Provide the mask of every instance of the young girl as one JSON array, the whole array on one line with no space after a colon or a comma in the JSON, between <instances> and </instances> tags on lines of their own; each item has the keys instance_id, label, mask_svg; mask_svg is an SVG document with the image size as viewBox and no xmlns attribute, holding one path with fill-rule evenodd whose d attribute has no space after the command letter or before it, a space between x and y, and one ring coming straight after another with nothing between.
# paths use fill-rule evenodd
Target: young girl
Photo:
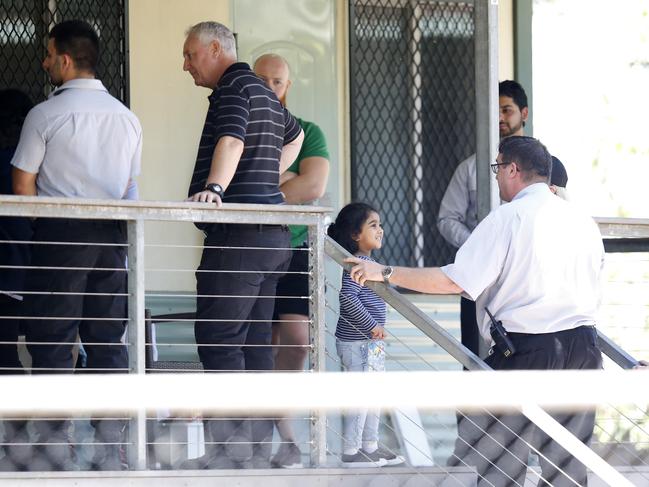
<instances>
[{"instance_id":1,"label":"young girl","mask_svg":"<svg viewBox=\"0 0 649 487\"><path fill-rule=\"evenodd\" d=\"M335 332L337 352L346 371L385 371L385 358L384 327L386 319L386 303L371 290L354 282L350 277L348 272L344 270L340 293L340 315ZM344 449L342 457L343 467L376 467L386 465L398 465L404 460L378 444L379 410L362 410L343 415L343 431ZM375 209L364 203L351 203L343 208L334 222L328 229L328 235L351 253L364 260L371 260L371 251L381 248L384 234L378 213Z\"/></svg>"}]
</instances>

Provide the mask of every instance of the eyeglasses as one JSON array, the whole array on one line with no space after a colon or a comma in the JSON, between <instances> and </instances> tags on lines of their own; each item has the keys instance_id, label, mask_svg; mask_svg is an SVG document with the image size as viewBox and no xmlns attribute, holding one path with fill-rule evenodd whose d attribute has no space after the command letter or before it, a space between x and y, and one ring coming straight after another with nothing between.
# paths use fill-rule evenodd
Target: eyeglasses
<instances>
[{"instance_id":1,"label":"eyeglasses","mask_svg":"<svg viewBox=\"0 0 649 487\"><path fill-rule=\"evenodd\" d=\"M496 163L490 164L491 169L494 174L497 174L499 170L497 167L511 164L511 162L507 163Z\"/></svg>"}]
</instances>

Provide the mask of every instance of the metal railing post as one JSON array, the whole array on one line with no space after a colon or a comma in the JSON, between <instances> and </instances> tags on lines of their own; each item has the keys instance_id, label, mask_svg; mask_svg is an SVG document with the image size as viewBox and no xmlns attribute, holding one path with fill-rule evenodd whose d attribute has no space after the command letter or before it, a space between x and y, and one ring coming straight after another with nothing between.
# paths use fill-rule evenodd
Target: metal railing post
<instances>
[{"instance_id":1,"label":"metal railing post","mask_svg":"<svg viewBox=\"0 0 649 487\"><path fill-rule=\"evenodd\" d=\"M145 374L146 343L145 338L145 286L144 263L144 221L140 219L127 221L128 247L128 311L129 323L128 327L129 359L129 373ZM146 411L139 408L129 424L129 443L128 454L130 467L139 470L145 470L147 466Z\"/></svg>"},{"instance_id":2,"label":"metal railing post","mask_svg":"<svg viewBox=\"0 0 649 487\"><path fill-rule=\"evenodd\" d=\"M309 352L309 358L310 370L317 373L326 371L325 339L325 269L324 265L325 259L324 245L325 239L324 216L319 214L318 223L309 226L309 293L311 297L310 316L310 339L312 347ZM310 429L311 448L310 452L311 466L316 467L325 465L327 456L326 439L326 415L324 411L312 411Z\"/></svg>"},{"instance_id":3,"label":"metal railing post","mask_svg":"<svg viewBox=\"0 0 649 487\"><path fill-rule=\"evenodd\" d=\"M478 219L481 220L488 215L494 205L495 181L490 170L490 163L496 158L499 138L498 127L498 6L497 2L483 0L474 2L474 19L475 31L474 35L475 51L475 90L476 122L476 167L477 189L477 205Z\"/></svg>"}]
</instances>

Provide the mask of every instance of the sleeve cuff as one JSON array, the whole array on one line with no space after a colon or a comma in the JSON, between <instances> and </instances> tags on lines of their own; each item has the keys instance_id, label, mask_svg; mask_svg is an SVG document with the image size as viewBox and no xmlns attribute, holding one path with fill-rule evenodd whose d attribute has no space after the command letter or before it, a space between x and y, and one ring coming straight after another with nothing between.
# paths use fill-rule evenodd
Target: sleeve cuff
<instances>
[{"instance_id":1,"label":"sleeve cuff","mask_svg":"<svg viewBox=\"0 0 649 487\"><path fill-rule=\"evenodd\" d=\"M440 268L441 271L450 279L464 291L460 294L466 298L475 301L479 294L471 285L468 279L464 276L459 271L454 264L450 264Z\"/></svg>"}]
</instances>

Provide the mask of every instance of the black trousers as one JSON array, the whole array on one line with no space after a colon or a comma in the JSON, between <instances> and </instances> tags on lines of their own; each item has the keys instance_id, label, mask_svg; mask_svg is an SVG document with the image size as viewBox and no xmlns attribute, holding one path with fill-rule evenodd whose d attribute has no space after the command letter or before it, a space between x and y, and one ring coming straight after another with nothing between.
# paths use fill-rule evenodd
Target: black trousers
<instances>
[{"instance_id":1,"label":"black trousers","mask_svg":"<svg viewBox=\"0 0 649 487\"><path fill-rule=\"evenodd\" d=\"M34 319L25 319L26 340L33 343L27 346L33 358L33 373L64 372L72 372L73 366L72 348L79 333L88 357L88 367L105 373L128 367L126 347L121 341L125 328L127 316L127 296L107 296L85 295L91 293L124 294L126 290L126 274L125 270L126 250L122 247L91 245L97 243L124 244L126 240L124 228L120 222L53 219L44 219L36 222L33 240L37 242L74 242L82 245L60 245L34 244L32 251L32 266L55 268L30 270L27 280L27 286L30 291L50 291L72 293L61 295L35 294L25 296L25 312ZM41 345L37 342L50 342L46 345Z\"/></svg>"},{"instance_id":2,"label":"black trousers","mask_svg":"<svg viewBox=\"0 0 649 487\"><path fill-rule=\"evenodd\" d=\"M195 336L201 361L206 371L242 371L246 370L273 371L273 357L271 345L271 326L277 282L288 267L290 259L290 235L287 227L276 225L219 225L213 226L205 241L201 262L196 274L197 284L197 320L195 324ZM208 428L212 441L218 445L227 444L228 440L255 443L255 453L262 457L270 456L273 422L264 420L214 420L209 422ZM243 459L248 454L232 455ZM264 249L251 249L245 247L261 247ZM209 271L230 271L225 273Z\"/></svg>"},{"instance_id":3,"label":"black trousers","mask_svg":"<svg viewBox=\"0 0 649 487\"><path fill-rule=\"evenodd\" d=\"M23 368L18 356L17 342L20 331L20 319L22 312L22 301L10 297L4 294L0 294L0 316L6 316L7 318L0 319L0 343L0 361L0 374L23 374Z\"/></svg>"},{"instance_id":4,"label":"black trousers","mask_svg":"<svg viewBox=\"0 0 649 487\"><path fill-rule=\"evenodd\" d=\"M467 348L475 354L479 356L479 348L480 336L478 328L476 313L476 305L474 301L461 297L460 306L461 338L461 343Z\"/></svg>"},{"instance_id":5,"label":"black trousers","mask_svg":"<svg viewBox=\"0 0 649 487\"><path fill-rule=\"evenodd\" d=\"M22 311L22 302L6 295L0 294L0 316L12 317L7 319L0 319L0 341L5 343L0 345L0 375L23 374L24 370L18 356L17 341L20 334L20 318ZM27 420L12 420L8 418L1 422L5 432L1 440L5 444L3 448L7 459L13 463L15 470L19 470L28 464L31 454L31 448L27 445L18 445L30 442L27 427Z\"/></svg>"},{"instance_id":6,"label":"black trousers","mask_svg":"<svg viewBox=\"0 0 649 487\"><path fill-rule=\"evenodd\" d=\"M126 347L121 341L125 331L127 315L127 297L113 295L126 293L125 247L92 245L98 243L123 244L127 241L123 222L65 219L38 219L35 224L32 252L32 266L52 268L30 270L27 276L27 290L32 291L53 291L73 294L28 294L24 300L25 315L31 317L24 321L26 339L33 364L33 373L72 373L74 365L72 350L78 334L87 353L87 372L127 372L128 360ZM35 425L41 441L58 442L67 440L67 421L37 421ZM102 426L101 430L108 433L99 440L112 441L117 437L124 422L114 421ZM37 242L71 242L79 245L63 245L41 244ZM110 295L87 295L87 293L105 293Z\"/></svg>"},{"instance_id":7,"label":"black trousers","mask_svg":"<svg viewBox=\"0 0 649 487\"><path fill-rule=\"evenodd\" d=\"M494 485L500 487L523 485L527 469L527 463L531 445L538 450L542 476L539 486L574 487L573 479L581 486L587 486L587 471L583 465L524 416L519 414L463 415L458 427L459 435L454 455L448 464L474 465L480 477L478 483L480 487ZM497 352L489 356L486 363L496 370L598 369L602 367L602 357L597 342L597 335L594 328L582 326L571 330L544 334L509 334L517 350L515 355L507 359ZM594 430L595 410L588 410L569 414L550 413L555 419L587 445L590 441Z\"/></svg>"}]
</instances>

